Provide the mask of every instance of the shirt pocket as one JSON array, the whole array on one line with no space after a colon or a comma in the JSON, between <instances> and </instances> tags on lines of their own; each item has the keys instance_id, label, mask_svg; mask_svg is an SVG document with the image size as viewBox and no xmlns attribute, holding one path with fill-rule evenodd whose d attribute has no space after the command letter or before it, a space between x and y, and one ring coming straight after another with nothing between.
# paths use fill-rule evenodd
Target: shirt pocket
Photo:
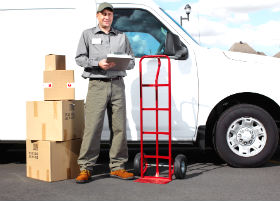
<instances>
[{"instance_id":1,"label":"shirt pocket","mask_svg":"<svg viewBox=\"0 0 280 201\"><path fill-rule=\"evenodd\" d=\"M89 58L91 59L98 60L105 59L106 57L106 55L104 51L104 47L102 45L98 44L92 44L90 45Z\"/></svg>"},{"instance_id":2,"label":"shirt pocket","mask_svg":"<svg viewBox=\"0 0 280 201\"><path fill-rule=\"evenodd\" d=\"M124 54L126 50L126 46L125 37L122 35L118 35L112 38L111 39L111 47L114 53L122 53Z\"/></svg>"}]
</instances>

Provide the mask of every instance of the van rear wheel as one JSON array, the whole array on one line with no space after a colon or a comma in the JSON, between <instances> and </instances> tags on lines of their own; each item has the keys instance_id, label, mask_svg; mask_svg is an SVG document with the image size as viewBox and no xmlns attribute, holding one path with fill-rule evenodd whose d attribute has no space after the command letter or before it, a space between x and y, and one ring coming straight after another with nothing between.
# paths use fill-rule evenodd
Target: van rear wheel
<instances>
[{"instance_id":1,"label":"van rear wheel","mask_svg":"<svg viewBox=\"0 0 280 201\"><path fill-rule=\"evenodd\" d=\"M234 167L254 167L261 166L271 158L277 148L279 137L276 124L270 114L263 109L257 106L248 104L239 104L228 109L221 115L217 123L215 138L215 145L218 153L221 158L230 165Z\"/></svg>"}]
</instances>

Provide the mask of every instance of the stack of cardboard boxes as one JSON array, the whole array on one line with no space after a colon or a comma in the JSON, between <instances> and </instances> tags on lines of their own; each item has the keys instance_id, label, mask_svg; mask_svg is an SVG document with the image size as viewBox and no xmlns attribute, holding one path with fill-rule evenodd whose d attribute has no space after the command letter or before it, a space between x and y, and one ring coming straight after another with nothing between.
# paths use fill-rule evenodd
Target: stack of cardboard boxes
<instances>
[{"instance_id":1,"label":"stack of cardboard boxes","mask_svg":"<svg viewBox=\"0 0 280 201\"><path fill-rule=\"evenodd\" d=\"M26 165L27 177L29 177L50 182L55 181L75 178L79 173L79 168L77 162L77 158L79 154L84 127L84 100L75 100L75 88L73 88L74 80L74 70L65 70L65 56L61 55L47 55L45 59L46 62L44 74L44 101L30 101L26 103L27 127L26 154Z\"/></svg>"}]
</instances>

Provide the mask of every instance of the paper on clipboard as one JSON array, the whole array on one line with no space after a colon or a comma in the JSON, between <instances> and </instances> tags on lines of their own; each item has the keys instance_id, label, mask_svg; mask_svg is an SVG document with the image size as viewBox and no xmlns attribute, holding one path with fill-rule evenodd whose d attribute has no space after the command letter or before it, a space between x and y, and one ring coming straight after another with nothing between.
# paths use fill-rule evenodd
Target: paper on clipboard
<instances>
[{"instance_id":1,"label":"paper on clipboard","mask_svg":"<svg viewBox=\"0 0 280 201\"><path fill-rule=\"evenodd\" d=\"M113 67L108 70L116 71L127 70L128 65L132 57L130 55L122 54L108 54L107 57L107 62L113 62L117 64Z\"/></svg>"}]
</instances>

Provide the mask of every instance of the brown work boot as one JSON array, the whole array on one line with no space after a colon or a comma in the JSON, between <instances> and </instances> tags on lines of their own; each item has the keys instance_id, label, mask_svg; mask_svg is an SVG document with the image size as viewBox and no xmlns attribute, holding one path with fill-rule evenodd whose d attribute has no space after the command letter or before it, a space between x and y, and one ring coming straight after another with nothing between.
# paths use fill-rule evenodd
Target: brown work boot
<instances>
[{"instance_id":1,"label":"brown work boot","mask_svg":"<svg viewBox=\"0 0 280 201\"><path fill-rule=\"evenodd\" d=\"M120 170L112 171L111 171L110 175L111 177L115 177L120 179L127 180L134 179L134 174L132 173L127 172L125 169L118 169Z\"/></svg>"},{"instance_id":2,"label":"brown work boot","mask_svg":"<svg viewBox=\"0 0 280 201\"><path fill-rule=\"evenodd\" d=\"M86 183L90 181L91 181L91 174L89 170L82 170L79 175L80 176L77 176L75 180L77 181L75 182L81 184Z\"/></svg>"}]
</instances>

